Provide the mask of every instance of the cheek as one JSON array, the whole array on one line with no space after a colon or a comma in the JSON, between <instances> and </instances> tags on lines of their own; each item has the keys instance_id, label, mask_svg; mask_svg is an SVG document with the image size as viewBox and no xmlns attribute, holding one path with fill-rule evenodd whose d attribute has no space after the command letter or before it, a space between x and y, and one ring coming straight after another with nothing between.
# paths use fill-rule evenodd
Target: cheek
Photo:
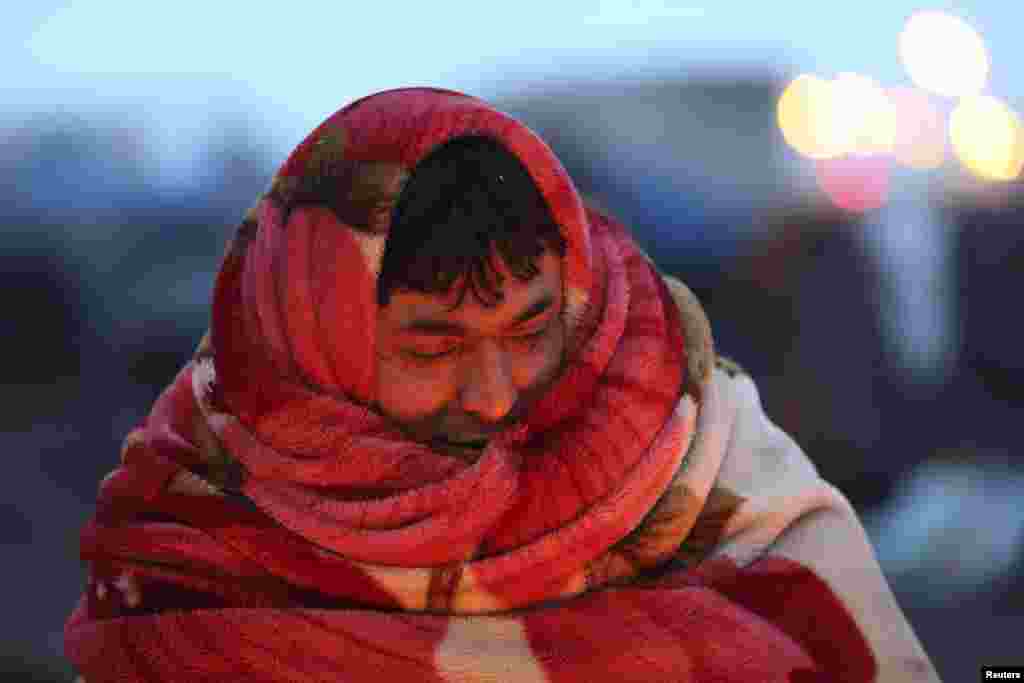
<instances>
[{"instance_id":1,"label":"cheek","mask_svg":"<svg viewBox=\"0 0 1024 683\"><path fill-rule=\"evenodd\" d=\"M559 372L562 366L565 344L564 328L547 338L537 350L524 358L520 367L520 375L516 380L520 388L533 388L551 381Z\"/></svg>"},{"instance_id":2,"label":"cheek","mask_svg":"<svg viewBox=\"0 0 1024 683\"><path fill-rule=\"evenodd\" d=\"M412 368L399 358L378 358L377 367L377 386L376 395L378 404L383 412L391 418L403 421L410 421L428 417L442 409L451 399L454 394L454 385L452 373L442 369L427 370Z\"/></svg>"},{"instance_id":3,"label":"cheek","mask_svg":"<svg viewBox=\"0 0 1024 683\"><path fill-rule=\"evenodd\" d=\"M564 366L565 361L566 343L566 328L561 325L555 346L548 358L550 366L549 367L550 377L547 379L553 379L560 373Z\"/></svg>"}]
</instances>

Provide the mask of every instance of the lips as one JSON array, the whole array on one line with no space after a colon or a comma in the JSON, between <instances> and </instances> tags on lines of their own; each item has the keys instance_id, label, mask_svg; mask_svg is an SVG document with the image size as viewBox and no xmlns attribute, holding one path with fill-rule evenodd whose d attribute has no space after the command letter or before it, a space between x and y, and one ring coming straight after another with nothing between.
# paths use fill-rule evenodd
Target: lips
<instances>
[{"instance_id":1,"label":"lips","mask_svg":"<svg viewBox=\"0 0 1024 683\"><path fill-rule=\"evenodd\" d=\"M472 438L460 438L456 439L442 438L436 439L442 443L459 447L482 448L487 444L488 439L484 437L474 437Z\"/></svg>"}]
</instances>

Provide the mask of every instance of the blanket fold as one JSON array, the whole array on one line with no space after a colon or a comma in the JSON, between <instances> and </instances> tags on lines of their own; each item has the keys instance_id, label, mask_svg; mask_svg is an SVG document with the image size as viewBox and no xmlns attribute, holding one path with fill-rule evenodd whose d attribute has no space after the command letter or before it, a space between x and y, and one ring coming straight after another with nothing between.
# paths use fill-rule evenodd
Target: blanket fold
<instances>
[{"instance_id":1,"label":"blanket fold","mask_svg":"<svg viewBox=\"0 0 1024 683\"><path fill-rule=\"evenodd\" d=\"M357 101L333 115L296 148L230 242L214 288L211 330L139 427L126 436L119 466L101 483L95 515L82 532L81 555L89 569L88 587L66 626L66 653L87 681L359 681L373 678L426 681L869 681L877 672L872 647L834 587L802 562L769 552L789 527L809 514L843 505L842 497L807 465L766 467L759 444L774 433L743 371L716 356L709 325L699 304L682 282L661 276L618 221L584 204L561 165L544 143L524 126L474 98L442 89L392 90ZM395 199L416 164L438 145L463 135L491 135L513 153L530 173L568 243L562 269L568 344L566 366L552 387L518 423L494 437L476 460L456 458L409 439L373 407L375 287Z\"/></svg>"}]
</instances>

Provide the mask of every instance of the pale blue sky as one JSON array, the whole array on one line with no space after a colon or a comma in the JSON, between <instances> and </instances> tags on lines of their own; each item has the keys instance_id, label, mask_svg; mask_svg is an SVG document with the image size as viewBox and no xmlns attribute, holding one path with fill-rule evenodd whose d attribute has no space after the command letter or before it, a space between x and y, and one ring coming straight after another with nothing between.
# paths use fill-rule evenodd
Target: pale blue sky
<instances>
[{"instance_id":1,"label":"pale blue sky","mask_svg":"<svg viewBox=\"0 0 1024 683\"><path fill-rule=\"evenodd\" d=\"M12 117L27 111L62 109L144 117L176 140L199 134L209 119L246 109L268 125L274 138L288 147L338 106L370 92L400 85L437 84L484 96L509 93L526 81L691 72L702 66L763 68L788 75L810 70L829 77L841 71L860 71L893 86L909 82L898 60L896 40L904 21L916 9L942 7L964 18L984 35L994 60L988 91L1018 102L1024 94L1024 60L1020 52L1020 27L1024 25L1024 1L982 0L969 3L862 0L855 2L774 2L717 0L704 3L641 0L478 2L279 2L196 0L157 2L118 0L37 1L9 5L0 34L2 110Z\"/></svg>"}]
</instances>

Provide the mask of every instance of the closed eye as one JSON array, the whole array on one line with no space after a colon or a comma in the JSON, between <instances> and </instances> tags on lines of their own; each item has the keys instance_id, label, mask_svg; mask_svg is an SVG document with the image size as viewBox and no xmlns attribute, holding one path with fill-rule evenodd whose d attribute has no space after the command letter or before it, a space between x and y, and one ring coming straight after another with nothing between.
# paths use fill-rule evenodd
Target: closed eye
<instances>
[{"instance_id":1,"label":"closed eye","mask_svg":"<svg viewBox=\"0 0 1024 683\"><path fill-rule=\"evenodd\" d=\"M512 337L515 339L535 339L543 336L548 330L547 326L536 331L526 333Z\"/></svg>"},{"instance_id":2,"label":"closed eye","mask_svg":"<svg viewBox=\"0 0 1024 683\"><path fill-rule=\"evenodd\" d=\"M406 353L411 357L418 360L430 360L439 359L454 354L458 347L453 347L443 351L432 353L427 353L411 350L407 350Z\"/></svg>"},{"instance_id":3,"label":"closed eye","mask_svg":"<svg viewBox=\"0 0 1024 683\"><path fill-rule=\"evenodd\" d=\"M414 350L407 350L406 353L409 357L419 361L425 361L438 360L453 355L460 349L457 345L441 351L433 352L425 352ZM538 330L510 337L511 340L528 344L536 343L539 340L548 332L550 326L546 325Z\"/></svg>"},{"instance_id":4,"label":"closed eye","mask_svg":"<svg viewBox=\"0 0 1024 683\"><path fill-rule=\"evenodd\" d=\"M512 342L518 345L524 350L531 353L548 335L551 326L548 324L538 330L518 335L510 338Z\"/></svg>"}]
</instances>

